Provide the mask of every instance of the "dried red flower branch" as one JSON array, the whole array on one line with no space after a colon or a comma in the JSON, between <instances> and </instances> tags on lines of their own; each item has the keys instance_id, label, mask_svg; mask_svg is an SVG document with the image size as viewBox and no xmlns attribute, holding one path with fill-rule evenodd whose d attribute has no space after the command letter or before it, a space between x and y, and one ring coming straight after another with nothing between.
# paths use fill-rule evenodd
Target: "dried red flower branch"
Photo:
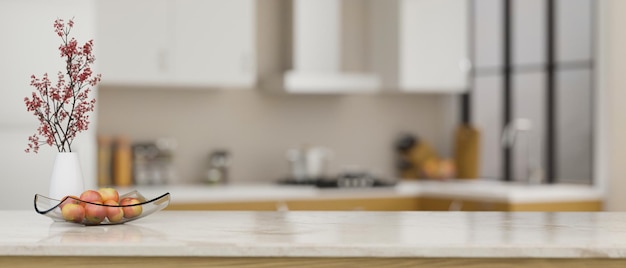
<instances>
[{"instance_id":1,"label":"dried red flower branch","mask_svg":"<svg viewBox=\"0 0 626 268\"><path fill-rule=\"evenodd\" d=\"M28 111L33 113L39 121L40 125L34 135L28 137L28 146L24 151L37 153L41 145L46 144L57 147L59 152L71 152L71 146L77 134L88 129L89 121L89 113L94 110L96 99L88 97L91 89L101 81L101 74L93 74L91 67L95 60L93 49L93 40L90 40L80 47L75 38L69 36L70 32L74 25L73 19L66 23L61 18L54 21L54 31L63 40L59 47L60 55L66 65L66 69L57 73L57 81L53 86L46 72L40 79L32 74L30 85L36 88L31 97L26 97L24 100Z\"/></svg>"}]
</instances>

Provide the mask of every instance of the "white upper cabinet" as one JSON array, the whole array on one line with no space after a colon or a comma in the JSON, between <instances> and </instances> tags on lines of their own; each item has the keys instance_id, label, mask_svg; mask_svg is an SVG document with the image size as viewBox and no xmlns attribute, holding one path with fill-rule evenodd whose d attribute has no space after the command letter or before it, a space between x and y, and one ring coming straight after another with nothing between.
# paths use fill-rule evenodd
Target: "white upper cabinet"
<instances>
[{"instance_id":1,"label":"white upper cabinet","mask_svg":"<svg viewBox=\"0 0 626 268\"><path fill-rule=\"evenodd\" d=\"M171 60L177 81L201 85L206 84L218 87L244 87L253 86L256 81L255 60L254 24L255 12L255 1L251 0L186 0L175 2L174 11L174 31L172 35L174 56Z\"/></svg>"},{"instance_id":2,"label":"white upper cabinet","mask_svg":"<svg viewBox=\"0 0 626 268\"><path fill-rule=\"evenodd\" d=\"M135 0L131 1L117 0L109 0L105 1L96 1L98 14L96 46L98 50L97 61L103 75L102 84L121 84L140 85L145 83L156 84L168 81L171 77L170 68L167 57L170 52L167 39L168 23L167 19L168 5L168 0Z\"/></svg>"},{"instance_id":3,"label":"white upper cabinet","mask_svg":"<svg viewBox=\"0 0 626 268\"><path fill-rule=\"evenodd\" d=\"M136 0L132 1L108 0L97 2L98 21L99 59L104 85L185 86L204 88L247 88L262 87L298 93L371 92L383 89L394 89L406 92L461 92L466 89L468 72L471 67L468 59L468 16L469 0L319 0L313 1L255 0Z\"/></svg>"},{"instance_id":4,"label":"white upper cabinet","mask_svg":"<svg viewBox=\"0 0 626 268\"><path fill-rule=\"evenodd\" d=\"M251 0L220 1L216 0L136 0L132 1L114 0L98 1L98 29L100 44L100 66L103 73L103 84L153 86L183 86L217 88L246 88L254 86L256 74L255 67L255 35L254 30L255 2Z\"/></svg>"},{"instance_id":5,"label":"white upper cabinet","mask_svg":"<svg viewBox=\"0 0 626 268\"><path fill-rule=\"evenodd\" d=\"M378 0L370 0L371 24L371 49L372 55L371 64L374 71L381 76L383 88L397 89L406 92L464 92L468 85L468 76L471 65L468 59L469 48L468 43L468 15L469 1L449 0L396 0L392 1Z\"/></svg>"}]
</instances>

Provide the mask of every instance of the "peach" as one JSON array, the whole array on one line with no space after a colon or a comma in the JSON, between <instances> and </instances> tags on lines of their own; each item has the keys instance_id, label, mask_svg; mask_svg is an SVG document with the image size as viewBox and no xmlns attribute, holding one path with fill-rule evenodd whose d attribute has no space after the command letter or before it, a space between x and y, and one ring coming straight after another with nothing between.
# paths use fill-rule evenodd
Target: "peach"
<instances>
[{"instance_id":1,"label":"peach","mask_svg":"<svg viewBox=\"0 0 626 268\"><path fill-rule=\"evenodd\" d=\"M92 190L86 190L80 195L80 199L87 202L96 203L102 203L102 197L99 192Z\"/></svg>"},{"instance_id":2,"label":"peach","mask_svg":"<svg viewBox=\"0 0 626 268\"><path fill-rule=\"evenodd\" d=\"M437 158L431 157L424 161L422 165L422 172L424 177L430 179L439 177L439 161Z\"/></svg>"},{"instance_id":3,"label":"peach","mask_svg":"<svg viewBox=\"0 0 626 268\"><path fill-rule=\"evenodd\" d=\"M109 200L115 201L116 203L119 202L119 195L118 191L112 188L100 188L98 191L98 193L100 193L103 202L105 202Z\"/></svg>"},{"instance_id":4,"label":"peach","mask_svg":"<svg viewBox=\"0 0 626 268\"><path fill-rule=\"evenodd\" d=\"M453 161L449 159L440 162L439 166L439 170L440 176L443 179L449 179L454 177L455 175L455 165Z\"/></svg>"},{"instance_id":5,"label":"peach","mask_svg":"<svg viewBox=\"0 0 626 268\"><path fill-rule=\"evenodd\" d=\"M85 209L79 204L69 203L65 205L64 205L62 209L62 215L64 220L73 222L78 223L82 222L82 221L85 216Z\"/></svg>"},{"instance_id":6,"label":"peach","mask_svg":"<svg viewBox=\"0 0 626 268\"><path fill-rule=\"evenodd\" d=\"M123 211L121 207L106 207L107 215L106 217L108 218L109 222L114 223L120 222L122 219L124 215ZM108 200L103 204L108 205L112 205L117 206L119 205L116 201L112 200Z\"/></svg>"},{"instance_id":7,"label":"peach","mask_svg":"<svg viewBox=\"0 0 626 268\"><path fill-rule=\"evenodd\" d=\"M95 225L100 223L104 220L107 215L107 211L105 206L98 205L94 204L86 204L85 207L85 220L86 218L88 224Z\"/></svg>"},{"instance_id":8,"label":"peach","mask_svg":"<svg viewBox=\"0 0 626 268\"><path fill-rule=\"evenodd\" d=\"M78 197L71 195L69 196L64 197L65 199L59 206L59 208L63 209L64 206L68 204L81 204L82 202L78 201L79 197Z\"/></svg>"},{"instance_id":9,"label":"peach","mask_svg":"<svg viewBox=\"0 0 626 268\"><path fill-rule=\"evenodd\" d=\"M120 205L124 206L128 206L122 208L124 213L124 218L132 218L141 215L142 211L142 206L140 205L135 205L140 203L138 199L134 198L126 197L128 198L124 198L120 201Z\"/></svg>"}]
</instances>

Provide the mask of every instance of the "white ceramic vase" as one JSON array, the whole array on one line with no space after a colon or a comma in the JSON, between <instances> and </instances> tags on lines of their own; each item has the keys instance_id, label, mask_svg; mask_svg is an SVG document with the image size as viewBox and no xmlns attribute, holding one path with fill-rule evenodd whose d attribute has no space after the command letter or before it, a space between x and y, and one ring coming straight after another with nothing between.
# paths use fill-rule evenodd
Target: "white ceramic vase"
<instances>
[{"instance_id":1,"label":"white ceramic vase","mask_svg":"<svg viewBox=\"0 0 626 268\"><path fill-rule=\"evenodd\" d=\"M84 182L79 160L78 153L74 152L59 152L56 156L50 180L49 196L48 197L59 200L68 195L72 195L79 196L84 190Z\"/></svg>"}]
</instances>

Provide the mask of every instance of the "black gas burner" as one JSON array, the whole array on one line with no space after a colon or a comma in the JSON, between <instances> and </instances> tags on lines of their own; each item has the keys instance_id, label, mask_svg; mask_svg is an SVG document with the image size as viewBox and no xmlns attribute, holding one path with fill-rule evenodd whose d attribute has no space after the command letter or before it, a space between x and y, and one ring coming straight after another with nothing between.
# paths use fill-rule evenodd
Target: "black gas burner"
<instances>
[{"instance_id":1,"label":"black gas burner","mask_svg":"<svg viewBox=\"0 0 626 268\"><path fill-rule=\"evenodd\" d=\"M284 179L278 181L278 184L287 185L295 185L314 186L318 188L360 188L383 187L390 187L395 185L396 183L391 181L385 180L379 178L375 178L370 176L358 176L342 175L344 176L337 177L310 179L302 179L298 180L291 178Z\"/></svg>"}]
</instances>

